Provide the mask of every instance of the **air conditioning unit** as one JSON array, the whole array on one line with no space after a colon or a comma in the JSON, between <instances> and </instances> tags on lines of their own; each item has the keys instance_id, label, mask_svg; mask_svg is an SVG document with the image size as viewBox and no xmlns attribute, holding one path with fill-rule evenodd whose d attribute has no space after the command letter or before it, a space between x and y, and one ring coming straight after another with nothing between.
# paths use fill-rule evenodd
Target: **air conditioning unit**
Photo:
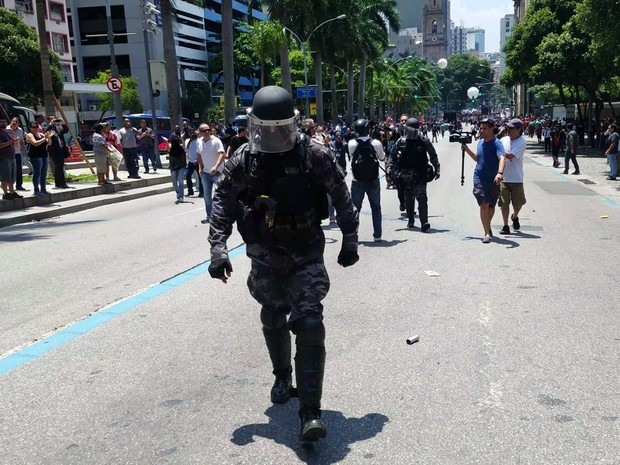
<instances>
[{"instance_id":1,"label":"air conditioning unit","mask_svg":"<svg viewBox=\"0 0 620 465\"><path fill-rule=\"evenodd\" d=\"M90 112L91 111L97 111L98 109L98 105L94 104L90 104L88 108Z\"/></svg>"}]
</instances>

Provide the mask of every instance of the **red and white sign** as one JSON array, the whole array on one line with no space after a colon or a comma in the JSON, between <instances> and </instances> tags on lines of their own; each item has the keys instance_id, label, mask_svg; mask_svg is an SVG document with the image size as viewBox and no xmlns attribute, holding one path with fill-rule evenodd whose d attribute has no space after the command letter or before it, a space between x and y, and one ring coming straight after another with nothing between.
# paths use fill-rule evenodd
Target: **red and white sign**
<instances>
[{"instance_id":1,"label":"red and white sign","mask_svg":"<svg viewBox=\"0 0 620 465\"><path fill-rule=\"evenodd\" d=\"M111 77L106 81L106 85L110 92L117 93L121 91L122 89L122 83L120 79L116 77Z\"/></svg>"}]
</instances>

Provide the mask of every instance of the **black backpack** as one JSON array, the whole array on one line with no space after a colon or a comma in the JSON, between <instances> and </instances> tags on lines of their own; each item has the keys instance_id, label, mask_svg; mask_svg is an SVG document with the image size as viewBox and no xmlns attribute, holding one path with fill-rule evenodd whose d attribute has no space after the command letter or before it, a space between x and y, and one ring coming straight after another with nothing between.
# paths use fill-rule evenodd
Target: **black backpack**
<instances>
[{"instance_id":1,"label":"black backpack","mask_svg":"<svg viewBox=\"0 0 620 465\"><path fill-rule=\"evenodd\" d=\"M353 175L357 181L366 182L370 182L376 180L379 175L379 163L373 146L372 145L372 139L368 138L367 140L357 139L357 147L352 155L351 164L351 168Z\"/></svg>"}]
</instances>

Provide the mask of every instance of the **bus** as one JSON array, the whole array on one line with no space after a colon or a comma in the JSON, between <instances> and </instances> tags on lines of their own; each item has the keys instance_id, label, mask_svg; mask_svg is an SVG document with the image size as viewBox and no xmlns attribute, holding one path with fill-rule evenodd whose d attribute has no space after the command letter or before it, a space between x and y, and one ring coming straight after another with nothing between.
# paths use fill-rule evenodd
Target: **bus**
<instances>
[{"instance_id":1,"label":"bus","mask_svg":"<svg viewBox=\"0 0 620 465\"><path fill-rule=\"evenodd\" d=\"M10 119L14 116L19 117L21 128L27 131L29 122L34 121L35 112L29 108L23 107L17 99L6 94L0 92L0 116L5 117L10 123Z\"/></svg>"}]
</instances>

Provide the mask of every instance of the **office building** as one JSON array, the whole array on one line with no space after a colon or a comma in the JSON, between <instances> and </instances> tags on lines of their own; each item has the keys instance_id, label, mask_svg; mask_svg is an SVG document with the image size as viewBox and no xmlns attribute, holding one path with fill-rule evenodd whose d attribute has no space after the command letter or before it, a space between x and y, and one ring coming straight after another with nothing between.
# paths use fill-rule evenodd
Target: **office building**
<instances>
[{"instance_id":1,"label":"office building","mask_svg":"<svg viewBox=\"0 0 620 465\"><path fill-rule=\"evenodd\" d=\"M504 47L508 39L511 35L514 28L515 22L515 18L514 14L509 14L500 19L500 65L499 72L500 76L504 73L505 69L505 58Z\"/></svg>"},{"instance_id":2,"label":"office building","mask_svg":"<svg viewBox=\"0 0 620 465\"><path fill-rule=\"evenodd\" d=\"M66 7L65 0L48 1L48 7L46 13L46 28L48 35L48 40L51 45L53 51L57 53L60 58L62 77L65 82L74 82L72 49L69 46L69 30L70 30ZM0 6L16 13L32 28L36 31L38 30L36 14L36 2L33 0L0 0Z\"/></svg>"},{"instance_id":3,"label":"office building","mask_svg":"<svg viewBox=\"0 0 620 465\"><path fill-rule=\"evenodd\" d=\"M182 89L187 82L201 82L221 88L221 72L209 69L209 59L214 53L213 49L219 47L219 36L221 32L221 0L207 0L203 8L182 0L176 0L173 5L175 9L176 23L174 34L179 73L179 79ZM108 29L105 3L100 0L67 0L69 4L69 15L72 26L70 42L73 51L75 76L81 81L86 81L97 75L99 71L111 68L110 46L105 35ZM138 80L140 97L146 111L150 112L144 38L143 33L141 1L109 0L113 30L115 37L114 44L117 66L121 75L134 77ZM157 63L163 63L164 58L162 34L147 33L152 68L158 70ZM81 112L98 112L96 95L81 98ZM245 78L240 83L242 101L252 101L252 80ZM247 6L233 1L233 20L247 21ZM167 115L167 94L164 89L155 100L157 114ZM262 11L254 10L254 18L266 19ZM161 27L161 17L156 17L157 24ZM155 75L152 81L164 79ZM83 119L95 116L84 114Z\"/></svg>"}]
</instances>

